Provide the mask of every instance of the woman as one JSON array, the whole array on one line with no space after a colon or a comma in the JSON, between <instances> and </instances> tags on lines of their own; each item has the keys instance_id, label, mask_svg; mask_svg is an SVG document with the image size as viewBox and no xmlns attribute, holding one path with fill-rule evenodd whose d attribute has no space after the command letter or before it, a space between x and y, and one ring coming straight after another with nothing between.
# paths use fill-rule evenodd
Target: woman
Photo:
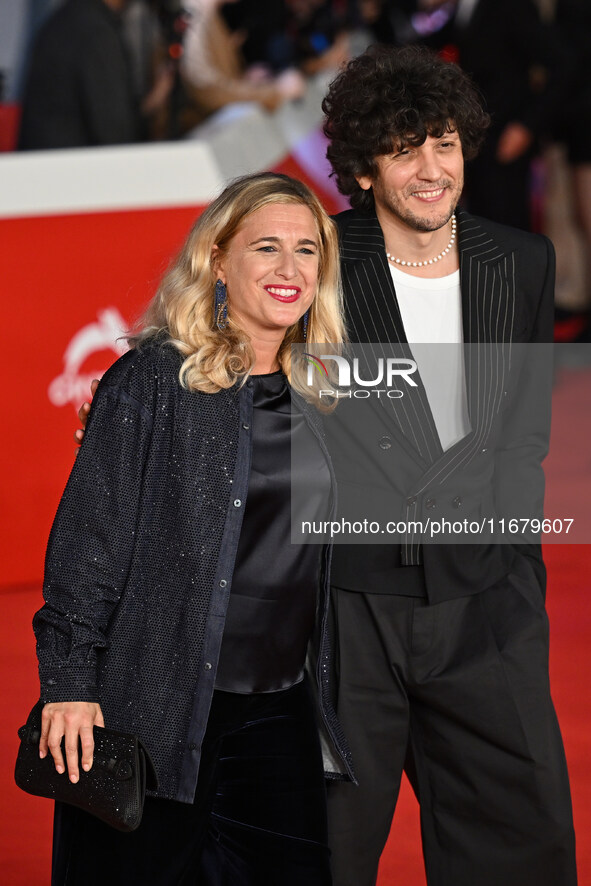
<instances>
[{"instance_id":1,"label":"woman","mask_svg":"<svg viewBox=\"0 0 591 886\"><path fill-rule=\"evenodd\" d=\"M83 769L92 766L92 724L138 733L153 757L159 780L157 796L147 798L141 828L124 835L71 807L56 807L53 884L155 884L330 884L321 761L315 719L302 669L315 624L320 716L344 772L349 770L347 752L328 698L327 584L319 546L289 544L290 436L296 437L307 467L301 476L312 512L323 513L330 490L331 472L313 408L289 388L292 342L338 342L342 337L336 235L318 200L299 181L265 172L235 181L214 201L197 222L147 310L142 331L131 339L132 348L106 372L94 399L85 439L59 507L48 545L43 607L35 616L43 711L40 754L52 753L57 768L78 780L77 737L81 739ZM64 734L67 759L63 760L58 744Z\"/></svg>"}]
</instances>

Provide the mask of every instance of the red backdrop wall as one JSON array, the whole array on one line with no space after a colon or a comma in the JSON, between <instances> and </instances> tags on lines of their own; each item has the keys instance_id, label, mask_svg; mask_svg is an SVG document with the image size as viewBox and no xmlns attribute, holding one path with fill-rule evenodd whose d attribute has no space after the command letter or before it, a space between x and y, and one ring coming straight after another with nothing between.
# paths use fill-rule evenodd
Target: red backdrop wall
<instances>
[{"instance_id":1,"label":"red backdrop wall","mask_svg":"<svg viewBox=\"0 0 591 886\"><path fill-rule=\"evenodd\" d=\"M105 339L115 339L109 325L120 315L123 327L132 323L155 290L158 280L205 204L188 207L2 219L0 206L0 287L4 319L4 333L0 357L0 408L3 421L3 468L0 477L0 588L32 584L41 581L45 546L51 523L76 452L72 434L77 426L76 409L88 395L89 380L102 373L119 354ZM276 169L306 179L305 172L292 157L286 157ZM336 208L328 192L321 195L329 212Z\"/></svg>"}]
</instances>

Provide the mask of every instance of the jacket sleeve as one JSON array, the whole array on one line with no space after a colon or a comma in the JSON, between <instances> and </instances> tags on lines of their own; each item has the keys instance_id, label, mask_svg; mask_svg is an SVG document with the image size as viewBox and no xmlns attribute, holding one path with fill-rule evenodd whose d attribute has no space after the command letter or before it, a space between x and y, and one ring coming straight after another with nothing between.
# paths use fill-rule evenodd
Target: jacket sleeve
<instances>
[{"instance_id":1,"label":"jacket sleeve","mask_svg":"<svg viewBox=\"0 0 591 886\"><path fill-rule=\"evenodd\" d=\"M44 588L45 605L34 616L33 624L37 642L42 701L98 701L96 672L97 652L106 647L109 620L124 588L135 544L143 470L149 447L152 424L151 411L122 387L101 383L93 402L83 444L76 459L53 524L46 553Z\"/></svg>"},{"instance_id":2,"label":"jacket sleeve","mask_svg":"<svg viewBox=\"0 0 591 886\"><path fill-rule=\"evenodd\" d=\"M540 256L539 266L544 269L541 289L528 343L515 345L514 360L521 365L507 397L501 444L496 452L495 471L495 497L498 514L506 519L542 519L544 515L544 497L545 483L542 463L548 452L550 435L553 370L552 356L555 259L553 245L544 237L545 256ZM514 535L505 533L505 541L512 544L515 550L529 559L542 590L545 591L546 575L538 533L532 532L528 523L528 531Z\"/></svg>"}]
</instances>

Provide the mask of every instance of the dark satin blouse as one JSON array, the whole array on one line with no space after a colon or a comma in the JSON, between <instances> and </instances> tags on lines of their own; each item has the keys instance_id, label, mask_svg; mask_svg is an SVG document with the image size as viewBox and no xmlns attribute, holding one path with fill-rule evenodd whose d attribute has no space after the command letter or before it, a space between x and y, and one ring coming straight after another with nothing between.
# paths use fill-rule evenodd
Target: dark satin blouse
<instances>
[{"instance_id":1,"label":"dark satin blouse","mask_svg":"<svg viewBox=\"0 0 591 886\"><path fill-rule=\"evenodd\" d=\"M307 519L325 519L330 492L330 474L319 444L302 415L293 408L286 379L281 371L267 375L253 376L253 448L248 493L216 678L216 689L241 693L271 692L287 688L301 679L309 640L314 626L321 546L313 544L290 544L292 481L297 484L298 496L305 495ZM293 469L298 475L292 477L291 447L298 447Z\"/></svg>"}]
</instances>

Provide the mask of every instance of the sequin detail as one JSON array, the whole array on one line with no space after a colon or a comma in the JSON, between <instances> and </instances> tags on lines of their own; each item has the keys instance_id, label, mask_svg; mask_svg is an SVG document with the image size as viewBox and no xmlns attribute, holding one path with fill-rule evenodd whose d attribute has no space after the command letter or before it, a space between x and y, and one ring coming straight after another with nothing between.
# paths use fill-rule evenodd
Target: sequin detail
<instances>
[{"instance_id":1,"label":"sequin detail","mask_svg":"<svg viewBox=\"0 0 591 886\"><path fill-rule=\"evenodd\" d=\"M223 631L228 592L221 583L231 581L244 507L234 508L234 500L246 501L251 439L247 429L252 419L252 387L233 388L214 395L183 390L177 380L182 358L173 347L154 342L121 357L104 376L94 401L83 446L76 460L54 522L47 550L44 590L45 604L35 617L42 701L99 701L108 727L138 734L150 752L158 775L160 796L191 803L197 782L201 741L205 731ZM330 678L319 670L322 719L345 760L349 759L329 698ZM321 606L320 657L325 663L329 655L327 631L327 587L325 578Z\"/></svg>"}]
</instances>

